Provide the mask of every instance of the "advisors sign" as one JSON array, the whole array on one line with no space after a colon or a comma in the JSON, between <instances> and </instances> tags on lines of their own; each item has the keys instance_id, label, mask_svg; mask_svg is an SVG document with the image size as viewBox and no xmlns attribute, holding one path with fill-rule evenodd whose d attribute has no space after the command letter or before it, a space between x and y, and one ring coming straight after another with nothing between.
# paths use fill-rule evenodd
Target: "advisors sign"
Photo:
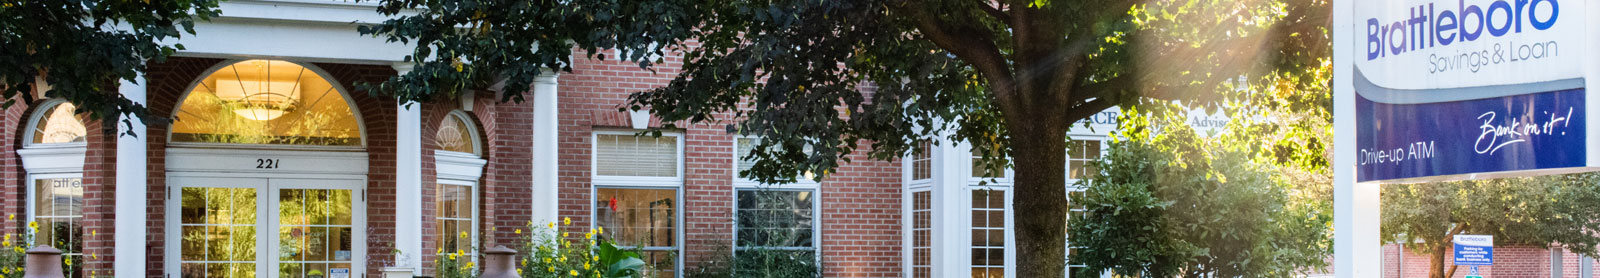
<instances>
[{"instance_id":1,"label":"advisors sign","mask_svg":"<svg viewBox=\"0 0 1600 278\"><path fill-rule=\"evenodd\" d=\"M1586 30L1585 0L1355 0L1356 57L1353 82L1357 97L1356 112L1358 164L1357 182L1405 182L1456 179L1471 177L1529 175L1578 171L1591 166L1586 139L1589 121L1586 70L1597 56L1587 54L1593 35Z\"/></svg>"}]
</instances>

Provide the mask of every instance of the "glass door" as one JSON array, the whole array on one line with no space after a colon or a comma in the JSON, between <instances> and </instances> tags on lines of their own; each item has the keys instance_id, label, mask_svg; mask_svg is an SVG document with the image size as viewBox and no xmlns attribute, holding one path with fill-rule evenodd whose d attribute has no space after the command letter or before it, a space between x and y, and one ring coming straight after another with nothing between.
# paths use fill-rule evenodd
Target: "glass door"
<instances>
[{"instance_id":1,"label":"glass door","mask_svg":"<svg viewBox=\"0 0 1600 278\"><path fill-rule=\"evenodd\" d=\"M260 263L264 257L256 251L266 241L258 235L263 231L260 219L264 218L259 208L265 196L258 192L268 183L262 179L196 178L184 180L189 184L198 185L179 187L174 192L179 211L176 231L169 229L169 233L176 232L179 244L178 253L180 277L255 277L266 268Z\"/></svg>"},{"instance_id":2,"label":"glass door","mask_svg":"<svg viewBox=\"0 0 1600 278\"><path fill-rule=\"evenodd\" d=\"M173 202L178 211L169 215L169 222L178 225L169 229L169 242L178 242L170 256L177 258L176 265L169 263L169 270L181 277L282 277L305 278L348 278L361 276L364 256L364 204L360 180L335 180L240 178L174 178Z\"/></svg>"},{"instance_id":3,"label":"glass door","mask_svg":"<svg viewBox=\"0 0 1600 278\"><path fill-rule=\"evenodd\" d=\"M364 255L360 244L364 242L364 230L360 226L366 221L357 212L365 212L364 203L360 201L360 185L324 180L298 179L272 179L275 220L276 242L271 246L274 250L277 274L272 277L289 278L342 278L359 277L363 264L356 261Z\"/></svg>"}]
</instances>

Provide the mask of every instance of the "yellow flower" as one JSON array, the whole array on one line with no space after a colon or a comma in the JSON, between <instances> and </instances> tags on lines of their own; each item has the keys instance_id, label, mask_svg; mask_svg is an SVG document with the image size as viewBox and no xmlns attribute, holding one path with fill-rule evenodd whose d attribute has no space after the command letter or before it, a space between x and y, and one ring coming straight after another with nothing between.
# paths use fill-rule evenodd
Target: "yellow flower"
<instances>
[{"instance_id":1,"label":"yellow flower","mask_svg":"<svg viewBox=\"0 0 1600 278\"><path fill-rule=\"evenodd\" d=\"M69 256L69 258L65 258L63 259L64 265L68 266L72 266L72 261Z\"/></svg>"},{"instance_id":2,"label":"yellow flower","mask_svg":"<svg viewBox=\"0 0 1600 278\"><path fill-rule=\"evenodd\" d=\"M513 232L516 234L521 234L522 232L522 230L521 229L517 229Z\"/></svg>"},{"instance_id":3,"label":"yellow flower","mask_svg":"<svg viewBox=\"0 0 1600 278\"><path fill-rule=\"evenodd\" d=\"M554 229L556 225L555 222L551 222L547 224L548 227Z\"/></svg>"},{"instance_id":4,"label":"yellow flower","mask_svg":"<svg viewBox=\"0 0 1600 278\"><path fill-rule=\"evenodd\" d=\"M552 265L551 267L547 267L547 271L550 272L555 272L555 269Z\"/></svg>"},{"instance_id":5,"label":"yellow flower","mask_svg":"<svg viewBox=\"0 0 1600 278\"><path fill-rule=\"evenodd\" d=\"M598 232L596 233L603 233L604 231L603 227L597 227L596 231Z\"/></svg>"},{"instance_id":6,"label":"yellow flower","mask_svg":"<svg viewBox=\"0 0 1600 278\"><path fill-rule=\"evenodd\" d=\"M585 236L586 239L592 239L594 234L592 233L586 233Z\"/></svg>"},{"instance_id":7,"label":"yellow flower","mask_svg":"<svg viewBox=\"0 0 1600 278\"><path fill-rule=\"evenodd\" d=\"M528 260L525 258L524 257L521 261L521 265L524 266L526 266L528 264Z\"/></svg>"},{"instance_id":8,"label":"yellow flower","mask_svg":"<svg viewBox=\"0 0 1600 278\"><path fill-rule=\"evenodd\" d=\"M565 217L563 220L563 225L571 225L571 221L570 217Z\"/></svg>"},{"instance_id":9,"label":"yellow flower","mask_svg":"<svg viewBox=\"0 0 1600 278\"><path fill-rule=\"evenodd\" d=\"M520 276L522 275L522 270L520 269L516 269L517 274Z\"/></svg>"},{"instance_id":10,"label":"yellow flower","mask_svg":"<svg viewBox=\"0 0 1600 278\"><path fill-rule=\"evenodd\" d=\"M465 268L473 268L474 264L474 263L469 261L465 264Z\"/></svg>"},{"instance_id":11,"label":"yellow flower","mask_svg":"<svg viewBox=\"0 0 1600 278\"><path fill-rule=\"evenodd\" d=\"M26 250L20 247L13 247L13 250L18 253L22 253Z\"/></svg>"},{"instance_id":12,"label":"yellow flower","mask_svg":"<svg viewBox=\"0 0 1600 278\"><path fill-rule=\"evenodd\" d=\"M91 236L97 236L97 230L91 230Z\"/></svg>"},{"instance_id":13,"label":"yellow flower","mask_svg":"<svg viewBox=\"0 0 1600 278\"><path fill-rule=\"evenodd\" d=\"M6 241L0 241L0 247L10 247L11 245L11 243L8 238Z\"/></svg>"},{"instance_id":14,"label":"yellow flower","mask_svg":"<svg viewBox=\"0 0 1600 278\"><path fill-rule=\"evenodd\" d=\"M30 221L28 225L29 225L30 229L32 229L36 231L38 227L38 223L34 221Z\"/></svg>"},{"instance_id":15,"label":"yellow flower","mask_svg":"<svg viewBox=\"0 0 1600 278\"><path fill-rule=\"evenodd\" d=\"M544 263L551 263L551 258L545 258L543 259Z\"/></svg>"},{"instance_id":16,"label":"yellow flower","mask_svg":"<svg viewBox=\"0 0 1600 278\"><path fill-rule=\"evenodd\" d=\"M578 272L575 270L569 270L570 277L571 276L578 276Z\"/></svg>"},{"instance_id":17,"label":"yellow flower","mask_svg":"<svg viewBox=\"0 0 1600 278\"><path fill-rule=\"evenodd\" d=\"M563 232L562 235L563 238L568 237L570 237L568 232Z\"/></svg>"},{"instance_id":18,"label":"yellow flower","mask_svg":"<svg viewBox=\"0 0 1600 278\"><path fill-rule=\"evenodd\" d=\"M442 253L440 254L444 253L442 247L441 247L435 252L438 253Z\"/></svg>"},{"instance_id":19,"label":"yellow flower","mask_svg":"<svg viewBox=\"0 0 1600 278\"><path fill-rule=\"evenodd\" d=\"M584 265L584 269L586 270L590 270L591 268L591 264L587 262L585 262Z\"/></svg>"},{"instance_id":20,"label":"yellow flower","mask_svg":"<svg viewBox=\"0 0 1600 278\"><path fill-rule=\"evenodd\" d=\"M601 259L596 255L591 258L595 261L599 261Z\"/></svg>"},{"instance_id":21,"label":"yellow flower","mask_svg":"<svg viewBox=\"0 0 1600 278\"><path fill-rule=\"evenodd\" d=\"M468 237L468 233L466 232L461 232L459 236L459 237L464 238Z\"/></svg>"},{"instance_id":22,"label":"yellow flower","mask_svg":"<svg viewBox=\"0 0 1600 278\"><path fill-rule=\"evenodd\" d=\"M451 254L449 254L448 257L451 260L455 260L457 259L457 255L453 253Z\"/></svg>"},{"instance_id":23,"label":"yellow flower","mask_svg":"<svg viewBox=\"0 0 1600 278\"><path fill-rule=\"evenodd\" d=\"M560 262L564 263L567 259L564 255L558 258L559 263Z\"/></svg>"}]
</instances>

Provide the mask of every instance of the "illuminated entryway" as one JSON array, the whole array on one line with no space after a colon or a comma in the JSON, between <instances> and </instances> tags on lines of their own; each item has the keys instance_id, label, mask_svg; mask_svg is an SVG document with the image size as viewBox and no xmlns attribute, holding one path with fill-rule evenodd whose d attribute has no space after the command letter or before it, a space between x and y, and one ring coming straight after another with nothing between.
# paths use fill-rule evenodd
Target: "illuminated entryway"
<instances>
[{"instance_id":1,"label":"illuminated entryway","mask_svg":"<svg viewBox=\"0 0 1600 278\"><path fill-rule=\"evenodd\" d=\"M343 88L317 69L303 64L273 60L247 60L224 63L194 83L178 107L166 151L167 184L166 219L166 272L172 277L363 277L366 263L366 175L368 166L362 124Z\"/></svg>"}]
</instances>

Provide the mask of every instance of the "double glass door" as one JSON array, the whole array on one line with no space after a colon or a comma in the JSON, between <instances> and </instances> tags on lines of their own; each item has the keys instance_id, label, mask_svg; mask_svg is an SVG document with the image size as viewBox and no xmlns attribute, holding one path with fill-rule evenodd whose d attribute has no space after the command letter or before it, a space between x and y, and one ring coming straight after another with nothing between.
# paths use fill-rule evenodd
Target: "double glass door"
<instances>
[{"instance_id":1,"label":"double glass door","mask_svg":"<svg viewBox=\"0 0 1600 278\"><path fill-rule=\"evenodd\" d=\"M176 272L176 277L281 277L304 278L349 278L362 276L365 236L363 189L360 180L251 178L173 178L174 184L169 203L168 226L169 270Z\"/></svg>"}]
</instances>

